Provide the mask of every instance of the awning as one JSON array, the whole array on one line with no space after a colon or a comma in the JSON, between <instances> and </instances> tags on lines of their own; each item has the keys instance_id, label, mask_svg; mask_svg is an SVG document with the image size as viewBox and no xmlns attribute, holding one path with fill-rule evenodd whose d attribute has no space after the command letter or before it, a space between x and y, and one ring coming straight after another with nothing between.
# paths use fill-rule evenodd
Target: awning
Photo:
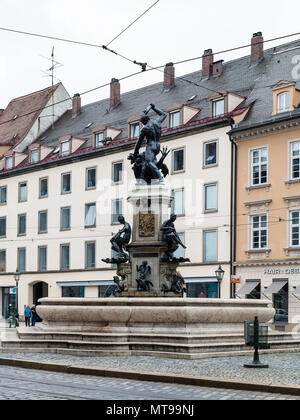
<instances>
[{"instance_id":1,"label":"awning","mask_svg":"<svg viewBox=\"0 0 300 420\"><path fill-rule=\"evenodd\" d=\"M300 285L298 286L297 286L293 293L293 294L298 295L300 295Z\"/></svg>"},{"instance_id":2,"label":"awning","mask_svg":"<svg viewBox=\"0 0 300 420\"><path fill-rule=\"evenodd\" d=\"M281 281L273 282L269 288L264 291L264 294L268 294L270 295L279 293L282 288L287 285L288 281L287 280L283 280Z\"/></svg>"},{"instance_id":3,"label":"awning","mask_svg":"<svg viewBox=\"0 0 300 420\"><path fill-rule=\"evenodd\" d=\"M75 286L84 287L103 286L109 286L114 284L114 282L109 280L103 281L73 281L57 282L56 284L61 287L77 287Z\"/></svg>"},{"instance_id":4,"label":"awning","mask_svg":"<svg viewBox=\"0 0 300 420\"><path fill-rule=\"evenodd\" d=\"M202 278L185 278L185 282L186 284L197 283L218 283L216 277L212 277L206 278L200 277Z\"/></svg>"},{"instance_id":5,"label":"awning","mask_svg":"<svg viewBox=\"0 0 300 420\"><path fill-rule=\"evenodd\" d=\"M253 290L260 284L260 281L249 281L245 283L237 292L238 295L250 295Z\"/></svg>"}]
</instances>

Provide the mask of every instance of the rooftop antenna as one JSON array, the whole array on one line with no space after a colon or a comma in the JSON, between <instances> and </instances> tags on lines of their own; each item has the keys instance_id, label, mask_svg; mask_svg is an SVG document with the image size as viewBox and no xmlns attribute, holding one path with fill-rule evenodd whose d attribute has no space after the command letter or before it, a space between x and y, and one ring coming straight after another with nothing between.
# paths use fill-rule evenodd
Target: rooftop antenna
<instances>
[{"instance_id":1,"label":"rooftop antenna","mask_svg":"<svg viewBox=\"0 0 300 420\"><path fill-rule=\"evenodd\" d=\"M61 80L54 76L54 74L55 70L63 66L64 65L55 60L54 50L55 48L53 45L51 56L51 58L44 57L42 56L44 58L50 61L51 61L51 67L45 71L41 71L46 75L43 77L51 77L52 95L52 108L51 106L52 112L51 116L52 118L52 128L54 127L55 115L54 95L54 80L58 80L60 82ZM49 117L49 115L48 115L44 117Z\"/></svg>"}]
</instances>

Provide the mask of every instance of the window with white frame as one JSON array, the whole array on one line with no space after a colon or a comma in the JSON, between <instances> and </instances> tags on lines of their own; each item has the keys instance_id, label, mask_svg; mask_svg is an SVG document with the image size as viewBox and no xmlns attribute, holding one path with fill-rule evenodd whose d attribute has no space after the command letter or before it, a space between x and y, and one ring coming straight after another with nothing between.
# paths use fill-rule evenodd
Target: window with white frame
<instances>
[{"instance_id":1,"label":"window with white frame","mask_svg":"<svg viewBox=\"0 0 300 420\"><path fill-rule=\"evenodd\" d=\"M173 150L172 154L173 168L173 172L175 173L184 171L184 149L176 149L178 150Z\"/></svg>"},{"instance_id":2,"label":"window with white frame","mask_svg":"<svg viewBox=\"0 0 300 420\"><path fill-rule=\"evenodd\" d=\"M121 183L123 179L123 162L117 162L112 164L112 173L113 183Z\"/></svg>"},{"instance_id":3,"label":"window with white frame","mask_svg":"<svg viewBox=\"0 0 300 420\"><path fill-rule=\"evenodd\" d=\"M0 188L0 205L8 204L7 203L7 187L5 186L1 187Z\"/></svg>"},{"instance_id":4,"label":"window with white frame","mask_svg":"<svg viewBox=\"0 0 300 420\"><path fill-rule=\"evenodd\" d=\"M6 237L6 216L0 218L0 237Z\"/></svg>"},{"instance_id":5,"label":"window with white frame","mask_svg":"<svg viewBox=\"0 0 300 420\"><path fill-rule=\"evenodd\" d=\"M204 231L204 239L203 237L204 243L204 262L213 262L217 261L217 231L215 230L207 230L209 231Z\"/></svg>"},{"instance_id":6,"label":"window with white frame","mask_svg":"<svg viewBox=\"0 0 300 420\"><path fill-rule=\"evenodd\" d=\"M19 183L19 187L18 198L19 202L23 202L27 201L27 182L21 182L23 183Z\"/></svg>"},{"instance_id":7,"label":"window with white frame","mask_svg":"<svg viewBox=\"0 0 300 420\"><path fill-rule=\"evenodd\" d=\"M291 178L292 180L299 179L300 177L300 141L296 142L291 143L290 148L290 162L291 174Z\"/></svg>"},{"instance_id":8,"label":"window with white frame","mask_svg":"<svg viewBox=\"0 0 300 420\"><path fill-rule=\"evenodd\" d=\"M85 247L85 267L86 269L90 269L95 268L96 259L95 258L96 243L91 241L92 242L86 242Z\"/></svg>"},{"instance_id":9,"label":"window with white frame","mask_svg":"<svg viewBox=\"0 0 300 420\"><path fill-rule=\"evenodd\" d=\"M22 214L18 215L18 236L25 236L26 234L26 214Z\"/></svg>"},{"instance_id":10,"label":"window with white frame","mask_svg":"<svg viewBox=\"0 0 300 420\"><path fill-rule=\"evenodd\" d=\"M118 218L123 215L123 203L122 199L117 199L112 201L112 224L119 224L119 222Z\"/></svg>"},{"instance_id":11,"label":"window with white frame","mask_svg":"<svg viewBox=\"0 0 300 420\"><path fill-rule=\"evenodd\" d=\"M251 216L251 247L253 250L260 249L266 249L267 247L268 235L268 227L267 216L266 214L264 215L259 215Z\"/></svg>"},{"instance_id":12,"label":"window with white frame","mask_svg":"<svg viewBox=\"0 0 300 420\"><path fill-rule=\"evenodd\" d=\"M26 248L18 248L17 253L17 267L19 272L25 272L26 270Z\"/></svg>"},{"instance_id":13,"label":"window with white frame","mask_svg":"<svg viewBox=\"0 0 300 420\"><path fill-rule=\"evenodd\" d=\"M44 198L48 197L48 178L41 178L39 181L39 196L40 198Z\"/></svg>"},{"instance_id":14,"label":"window with white frame","mask_svg":"<svg viewBox=\"0 0 300 420\"><path fill-rule=\"evenodd\" d=\"M277 97L277 101L278 99L277 105L278 113L282 112L286 112L290 110L290 92L282 92L284 93L280 93Z\"/></svg>"},{"instance_id":15,"label":"window with white frame","mask_svg":"<svg viewBox=\"0 0 300 420\"><path fill-rule=\"evenodd\" d=\"M62 208L61 209L61 218L60 216L61 221L61 225L60 229L63 231L64 230L70 230L71 228L71 208L69 207L64 207Z\"/></svg>"},{"instance_id":16,"label":"window with white frame","mask_svg":"<svg viewBox=\"0 0 300 420\"><path fill-rule=\"evenodd\" d=\"M38 249L38 271L46 271L47 269L47 246L39 246Z\"/></svg>"},{"instance_id":17,"label":"window with white frame","mask_svg":"<svg viewBox=\"0 0 300 420\"><path fill-rule=\"evenodd\" d=\"M267 184L268 180L268 149L266 148L262 148L260 149L252 150L251 153L251 186L255 186L260 185Z\"/></svg>"},{"instance_id":18,"label":"window with white frame","mask_svg":"<svg viewBox=\"0 0 300 420\"><path fill-rule=\"evenodd\" d=\"M185 213L185 204L184 189L182 188L183 189L173 190L172 194L174 197L173 205L172 206L172 213L178 216L183 216Z\"/></svg>"},{"instance_id":19,"label":"window with white frame","mask_svg":"<svg viewBox=\"0 0 300 420\"><path fill-rule=\"evenodd\" d=\"M0 272L6 272L6 250L0 250Z\"/></svg>"},{"instance_id":20,"label":"window with white frame","mask_svg":"<svg viewBox=\"0 0 300 420\"><path fill-rule=\"evenodd\" d=\"M6 158L6 169L8 170L13 168L13 157L11 156L7 157Z\"/></svg>"},{"instance_id":21,"label":"window with white frame","mask_svg":"<svg viewBox=\"0 0 300 420\"><path fill-rule=\"evenodd\" d=\"M213 115L211 116L215 117L223 115L225 112L225 102L224 98L221 99L213 101L213 105L212 103L213 109Z\"/></svg>"},{"instance_id":22,"label":"window with white frame","mask_svg":"<svg viewBox=\"0 0 300 420\"><path fill-rule=\"evenodd\" d=\"M181 113L180 111L170 112L170 128L175 128L180 126L181 124Z\"/></svg>"},{"instance_id":23,"label":"window with white frame","mask_svg":"<svg viewBox=\"0 0 300 420\"><path fill-rule=\"evenodd\" d=\"M217 165L217 145L218 145L217 141L211 141L213 142L208 142L204 144L204 166L207 167L213 166Z\"/></svg>"},{"instance_id":24,"label":"window with white frame","mask_svg":"<svg viewBox=\"0 0 300 420\"><path fill-rule=\"evenodd\" d=\"M95 145L96 147L100 147L103 146L105 138L104 136L104 132L99 132L95 134Z\"/></svg>"},{"instance_id":25,"label":"window with white frame","mask_svg":"<svg viewBox=\"0 0 300 420\"><path fill-rule=\"evenodd\" d=\"M86 189L92 189L96 188L96 168L90 168L86 169Z\"/></svg>"},{"instance_id":26,"label":"window with white frame","mask_svg":"<svg viewBox=\"0 0 300 420\"><path fill-rule=\"evenodd\" d=\"M39 234L43 233L47 233L48 231L48 211L46 210L42 211L39 211L38 216L38 232Z\"/></svg>"},{"instance_id":27,"label":"window with white frame","mask_svg":"<svg viewBox=\"0 0 300 420\"><path fill-rule=\"evenodd\" d=\"M90 204L86 204L85 207L85 226L86 228L91 227L95 227L96 225L96 203L92 203Z\"/></svg>"},{"instance_id":28,"label":"window with white frame","mask_svg":"<svg viewBox=\"0 0 300 420\"><path fill-rule=\"evenodd\" d=\"M140 123L138 122L133 122L135 123L130 123L130 138L138 138L140 134Z\"/></svg>"},{"instance_id":29,"label":"window with white frame","mask_svg":"<svg viewBox=\"0 0 300 420\"><path fill-rule=\"evenodd\" d=\"M217 211L218 206L217 203L217 184L208 184L210 185L205 185L205 211L209 212L210 211Z\"/></svg>"},{"instance_id":30,"label":"window with white frame","mask_svg":"<svg viewBox=\"0 0 300 420\"><path fill-rule=\"evenodd\" d=\"M62 184L61 186L62 194L66 194L71 192L71 174L69 173L64 173L66 174L62 174Z\"/></svg>"},{"instance_id":31,"label":"window with white frame","mask_svg":"<svg viewBox=\"0 0 300 420\"><path fill-rule=\"evenodd\" d=\"M34 149L33 151L32 149L30 156L31 154L31 163L37 163L39 160L39 151L38 149Z\"/></svg>"},{"instance_id":32,"label":"window with white frame","mask_svg":"<svg viewBox=\"0 0 300 420\"><path fill-rule=\"evenodd\" d=\"M60 269L63 270L69 270L70 268L70 244L61 244L60 247Z\"/></svg>"},{"instance_id":33,"label":"window with white frame","mask_svg":"<svg viewBox=\"0 0 300 420\"><path fill-rule=\"evenodd\" d=\"M299 210L297 211L291 211L290 214L290 246L293 247L300 247L300 212Z\"/></svg>"},{"instance_id":34,"label":"window with white frame","mask_svg":"<svg viewBox=\"0 0 300 420\"><path fill-rule=\"evenodd\" d=\"M62 156L65 156L70 154L70 141L66 141L61 143L61 152Z\"/></svg>"}]
</instances>

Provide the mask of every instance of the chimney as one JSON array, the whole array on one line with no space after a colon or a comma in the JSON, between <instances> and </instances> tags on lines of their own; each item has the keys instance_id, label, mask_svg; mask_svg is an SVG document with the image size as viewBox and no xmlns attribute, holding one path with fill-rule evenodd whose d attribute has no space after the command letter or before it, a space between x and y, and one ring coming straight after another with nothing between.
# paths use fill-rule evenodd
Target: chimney
<instances>
[{"instance_id":1,"label":"chimney","mask_svg":"<svg viewBox=\"0 0 300 420\"><path fill-rule=\"evenodd\" d=\"M74 95L72 102L72 118L75 118L80 114L81 110L81 100L80 93L79 95L78 93Z\"/></svg>"},{"instance_id":2,"label":"chimney","mask_svg":"<svg viewBox=\"0 0 300 420\"><path fill-rule=\"evenodd\" d=\"M264 56L264 45L263 43L264 39L262 35L262 32L258 32L253 34L253 37L251 41L251 64L256 63L262 60Z\"/></svg>"},{"instance_id":3,"label":"chimney","mask_svg":"<svg viewBox=\"0 0 300 420\"><path fill-rule=\"evenodd\" d=\"M167 91L171 90L175 85L175 68L173 63L167 63L164 70L164 90Z\"/></svg>"},{"instance_id":4,"label":"chimney","mask_svg":"<svg viewBox=\"0 0 300 420\"><path fill-rule=\"evenodd\" d=\"M120 102L121 98L120 97L120 84L118 79L115 79L113 78L110 85L110 107L111 109L116 107Z\"/></svg>"},{"instance_id":5,"label":"chimney","mask_svg":"<svg viewBox=\"0 0 300 420\"><path fill-rule=\"evenodd\" d=\"M212 49L209 49L204 51L204 54L202 58L202 76L205 77L209 77L212 73L213 62L214 58L213 54Z\"/></svg>"}]
</instances>

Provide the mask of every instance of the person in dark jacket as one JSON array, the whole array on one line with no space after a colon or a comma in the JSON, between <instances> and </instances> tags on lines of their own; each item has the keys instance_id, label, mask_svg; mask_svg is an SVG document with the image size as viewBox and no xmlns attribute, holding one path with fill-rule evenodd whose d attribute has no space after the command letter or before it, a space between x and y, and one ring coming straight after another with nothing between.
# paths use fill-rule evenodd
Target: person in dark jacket
<instances>
[{"instance_id":1,"label":"person in dark jacket","mask_svg":"<svg viewBox=\"0 0 300 420\"><path fill-rule=\"evenodd\" d=\"M36 323L38 318L35 305L33 305L31 309L31 326L34 327Z\"/></svg>"},{"instance_id":2,"label":"person in dark jacket","mask_svg":"<svg viewBox=\"0 0 300 420\"><path fill-rule=\"evenodd\" d=\"M24 313L25 319L25 323L26 327L30 327L31 311L30 307L29 305L25 307Z\"/></svg>"}]
</instances>

